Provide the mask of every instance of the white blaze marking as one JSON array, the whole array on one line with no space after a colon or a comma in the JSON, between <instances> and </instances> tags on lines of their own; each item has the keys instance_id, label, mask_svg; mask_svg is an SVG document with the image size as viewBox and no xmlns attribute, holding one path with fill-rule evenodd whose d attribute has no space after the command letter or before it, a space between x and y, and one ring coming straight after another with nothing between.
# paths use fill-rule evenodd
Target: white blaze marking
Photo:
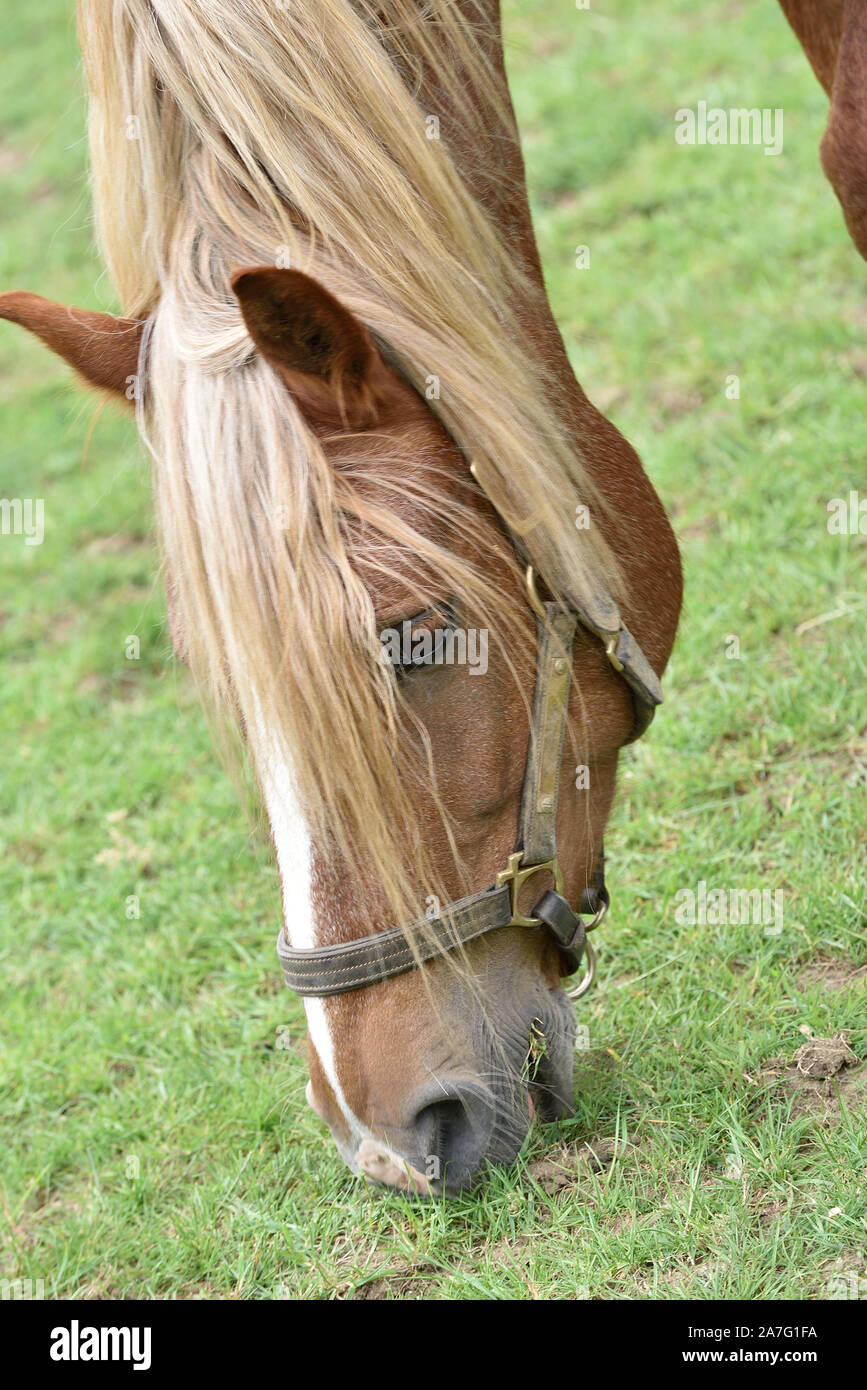
<instances>
[{"instance_id":1,"label":"white blaze marking","mask_svg":"<svg viewBox=\"0 0 867 1390\"><path fill-rule=\"evenodd\" d=\"M311 892L311 845L308 829L301 814L290 768L278 758L271 758L263 779L263 790L277 856L281 881L284 923L291 945L297 949L309 949L317 946L315 918ZM327 1012L327 999L313 997L303 999L310 1038L334 1095L349 1127L351 1136L349 1153L340 1147L348 1161L378 1180L392 1186L413 1187L422 1192L430 1190L427 1181L384 1143L376 1138L350 1109L338 1079L334 1045ZM312 1086L309 1081L305 1092L309 1104Z\"/></svg>"},{"instance_id":2,"label":"white blaze marking","mask_svg":"<svg viewBox=\"0 0 867 1390\"><path fill-rule=\"evenodd\" d=\"M316 945L314 918L310 890L311 848L308 831L300 812L290 769L284 763L270 762L266 774L264 792L276 850L282 886L283 915L291 945L297 949L310 949Z\"/></svg>"},{"instance_id":3,"label":"white blaze marking","mask_svg":"<svg viewBox=\"0 0 867 1390\"><path fill-rule=\"evenodd\" d=\"M300 811L290 768L277 759L268 763L263 789L276 851L282 887L283 917L290 944L297 949L311 949L317 945L314 914L310 889L311 867L311 846L308 830ZM324 998L304 998L304 1005L310 1037L333 1092L350 1127L355 1133L363 1128L349 1108L337 1076L334 1047Z\"/></svg>"}]
</instances>

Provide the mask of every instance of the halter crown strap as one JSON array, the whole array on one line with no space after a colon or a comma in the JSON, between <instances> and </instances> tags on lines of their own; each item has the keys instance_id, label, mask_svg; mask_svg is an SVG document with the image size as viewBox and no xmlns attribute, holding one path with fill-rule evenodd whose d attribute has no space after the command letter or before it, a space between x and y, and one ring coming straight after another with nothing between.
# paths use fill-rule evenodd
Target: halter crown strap
<instances>
[{"instance_id":1,"label":"halter crown strap","mask_svg":"<svg viewBox=\"0 0 867 1390\"><path fill-rule=\"evenodd\" d=\"M540 864L556 857L556 825L562 753L567 717L571 681L572 653L578 617L547 603L543 620L537 613L538 653L530 741L523 788L520 818L520 843L526 864Z\"/></svg>"}]
</instances>

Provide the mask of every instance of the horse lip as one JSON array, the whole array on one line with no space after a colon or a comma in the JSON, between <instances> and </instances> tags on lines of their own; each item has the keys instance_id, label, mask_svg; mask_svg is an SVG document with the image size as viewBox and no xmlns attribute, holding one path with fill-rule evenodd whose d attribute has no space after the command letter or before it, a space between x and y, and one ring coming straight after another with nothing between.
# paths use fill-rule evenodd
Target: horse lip
<instances>
[{"instance_id":1,"label":"horse lip","mask_svg":"<svg viewBox=\"0 0 867 1390\"><path fill-rule=\"evenodd\" d=\"M426 1197L432 1194L432 1183L407 1161L400 1158L384 1145L368 1138L363 1140L355 1154L355 1162L360 1172L393 1189L403 1191L410 1195Z\"/></svg>"},{"instance_id":2,"label":"horse lip","mask_svg":"<svg viewBox=\"0 0 867 1390\"><path fill-rule=\"evenodd\" d=\"M541 1082L532 1082L529 1089L529 1098L532 1118L540 1123L549 1123L566 1118L572 1113L574 1108L572 1100L565 1097L559 1090L555 1090Z\"/></svg>"}]
</instances>

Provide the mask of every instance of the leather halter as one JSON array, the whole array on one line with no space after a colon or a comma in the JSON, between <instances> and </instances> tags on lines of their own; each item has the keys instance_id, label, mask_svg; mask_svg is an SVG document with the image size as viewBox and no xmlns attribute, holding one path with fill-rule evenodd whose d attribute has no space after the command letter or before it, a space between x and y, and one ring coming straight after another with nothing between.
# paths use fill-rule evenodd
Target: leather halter
<instances>
[{"instance_id":1,"label":"leather halter","mask_svg":"<svg viewBox=\"0 0 867 1390\"><path fill-rule=\"evenodd\" d=\"M600 852L592 883L585 889L577 912L566 902L557 851L556 830L562 751L567 720L575 634L579 622L603 642L609 662L631 689L635 715L630 742L643 735L663 697L660 682L635 639L623 625L616 603L605 590L594 595L590 604L571 601L568 608L539 600L532 565L526 568L526 594L536 616L538 641L536 677L528 756L523 787L518 845L493 886L446 905L435 920L423 918L343 944L299 950L286 944L282 927L276 949L287 985L300 995L323 997L356 990L411 970L422 963L502 927L546 928L561 950L565 976L576 973L586 952L588 965L580 984L568 993L575 999L588 990L595 973L595 955L585 935L599 924L610 902L604 880L604 852ZM521 911L522 889L538 875L545 886L528 916ZM586 924L579 914L593 914Z\"/></svg>"}]
</instances>

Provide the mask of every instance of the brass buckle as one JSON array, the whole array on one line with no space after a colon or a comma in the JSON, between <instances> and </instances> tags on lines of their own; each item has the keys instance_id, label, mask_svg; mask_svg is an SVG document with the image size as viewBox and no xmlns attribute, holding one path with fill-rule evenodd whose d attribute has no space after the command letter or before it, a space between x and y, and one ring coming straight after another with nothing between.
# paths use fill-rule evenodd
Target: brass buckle
<instances>
[{"instance_id":1,"label":"brass buckle","mask_svg":"<svg viewBox=\"0 0 867 1390\"><path fill-rule=\"evenodd\" d=\"M620 639L620 630L605 640L605 654L615 672L622 674L625 668L615 653Z\"/></svg>"},{"instance_id":2,"label":"brass buckle","mask_svg":"<svg viewBox=\"0 0 867 1390\"><path fill-rule=\"evenodd\" d=\"M544 624L547 620L547 612L538 594L536 582L536 571L532 565L527 565L525 572L525 583L528 599L533 610Z\"/></svg>"},{"instance_id":3,"label":"brass buckle","mask_svg":"<svg viewBox=\"0 0 867 1390\"><path fill-rule=\"evenodd\" d=\"M513 852L509 857L508 868L497 875L497 887L510 886L511 919L507 925L529 927L542 925L541 919L523 916L519 911L519 897L522 886L536 874L545 871L551 874L556 892L563 894L564 882L557 858L542 863L521 868L522 852Z\"/></svg>"}]
</instances>

